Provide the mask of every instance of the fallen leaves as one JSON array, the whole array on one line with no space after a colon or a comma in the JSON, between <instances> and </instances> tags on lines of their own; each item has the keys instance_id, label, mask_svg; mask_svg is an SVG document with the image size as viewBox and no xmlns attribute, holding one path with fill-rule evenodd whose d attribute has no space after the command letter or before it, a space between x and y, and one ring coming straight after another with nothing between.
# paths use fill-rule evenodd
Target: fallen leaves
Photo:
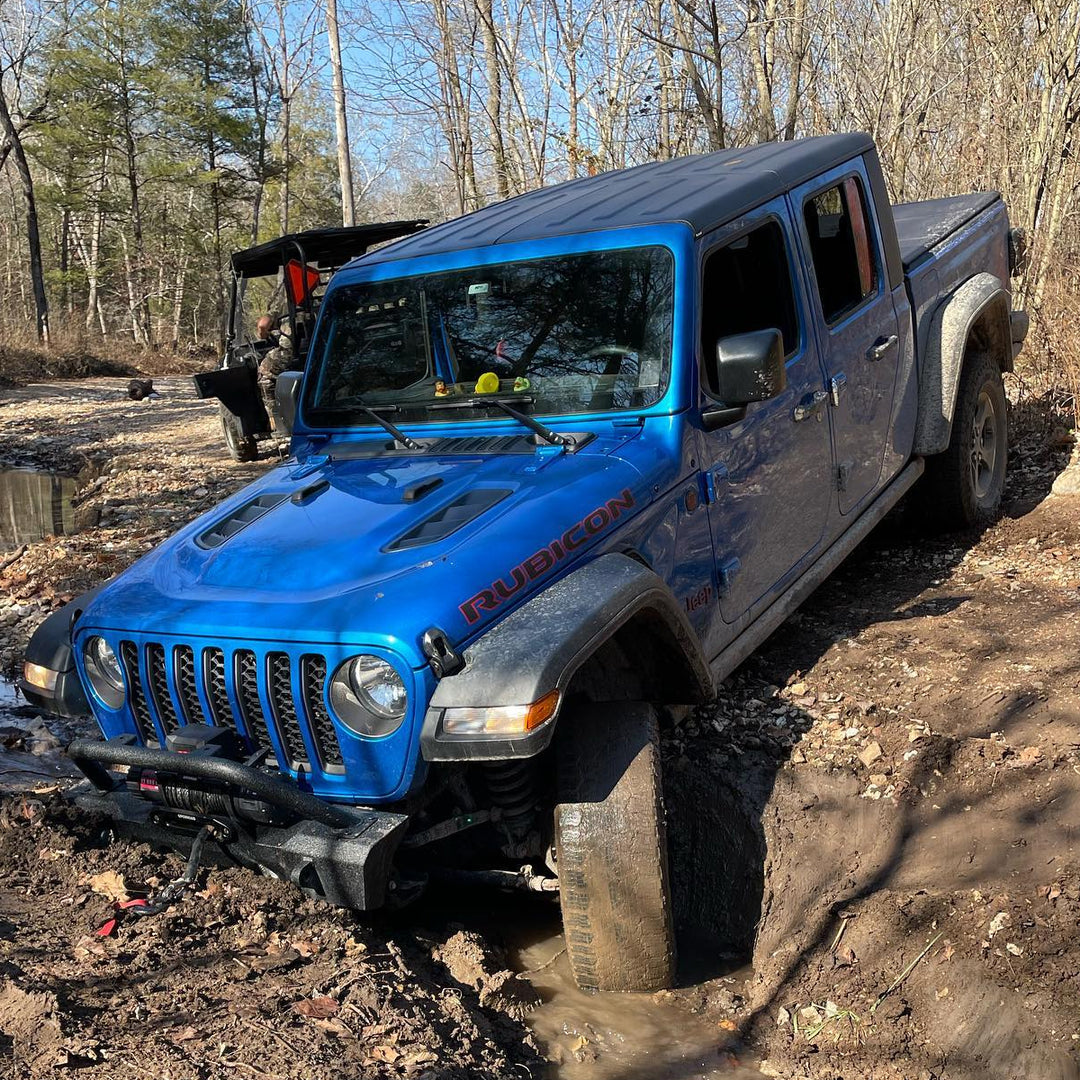
<instances>
[{"instance_id":1,"label":"fallen leaves","mask_svg":"<svg viewBox=\"0 0 1080 1080\"><path fill-rule=\"evenodd\" d=\"M324 996L312 998L303 999L294 1003L292 1008L295 1013L309 1018L324 1019L333 1016L339 1011L340 1005L334 998Z\"/></svg>"},{"instance_id":2,"label":"fallen leaves","mask_svg":"<svg viewBox=\"0 0 1080 1080\"><path fill-rule=\"evenodd\" d=\"M107 870L98 874L87 877L83 883L89 886L92 891L113 901L120 901L128 898L128 889L121 874L111 870Z\"/></svg>"}]
</instances>

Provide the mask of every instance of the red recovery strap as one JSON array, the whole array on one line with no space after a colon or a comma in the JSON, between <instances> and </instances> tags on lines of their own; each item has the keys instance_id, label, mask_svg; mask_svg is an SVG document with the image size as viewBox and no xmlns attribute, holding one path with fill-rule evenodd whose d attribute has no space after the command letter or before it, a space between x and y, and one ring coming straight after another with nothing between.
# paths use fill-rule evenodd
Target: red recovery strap
<instances>
[{"instance_id":1,"label":"red recovery strap","mask_svg":"<svg viewBox=\"0 0 1080 1080\"><path fill-rule=\"evenodd\" d=\"M297 258L286 262L284 278L286 289L289 297L294 305L299 305L308 299L321 282L321 278L318 271L302 263Z\"/></svg>"}]
</instances>

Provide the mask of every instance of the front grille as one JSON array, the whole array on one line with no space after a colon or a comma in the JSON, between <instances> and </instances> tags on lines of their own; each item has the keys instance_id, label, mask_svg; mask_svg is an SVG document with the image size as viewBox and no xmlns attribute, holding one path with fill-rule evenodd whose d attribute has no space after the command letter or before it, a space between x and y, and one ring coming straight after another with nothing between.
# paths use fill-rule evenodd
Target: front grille
<instances>
[{"instance_id":1,"label":"front grille","mask_svg":"<svg viewBox=\"0 0 1080 1080\"><path fill-rule=\"evenodd\" d=\"M191 724L205 722L201 703L199 699L195 670L193 649L185 644L175 648L175 677L178 694L180 699L185 722Z\"/></svg>"},{"instance_id":2,"label":"front grille","mask_svg":"<svg viewBox=\"0 0 1080 1080\"><path fill-rule=\"evenodd\" d=\"M165 733L169 734L179 728L179 721L168 686L166 667L165 651L162 645L153 643L147 646L147 668L149 679L149 696Z\"/></svg>"},{"instance_id":3,"label":"front grille","mask_svg":"<svg viewBox=\"0 0 1080 1080\"><path fill-rule=\"evenodd\" d=\"M135 643L130 641L122 641L120 649L120 655L124 670L130 705L139 741L146 745L152 737L156 738L153 721L139 671L138 649Z\"/></svg>"},{"instance_id":4,"label":"front grille","mask_svg":"<svg viewBox=\"0 0 1080 1080\"><path fill-rule=\"evenodd\" d=\"M229 699L226 678L224 652L218 648L208 648L203 650L204 675L208 698L212 714L212 722L214 726L236 728Z\"/></svg>"},{"instance_id":5,"label":"front grille","mask_svg":"<svg viewBox=\"0 0 1080 1080\"><path fill-rule=\"evenodd\" d=\"M296 770L344 773L344 757L324 696L328 667L325 656L308 653L295 661L288 653L277 651L260 655L250 648L228 652L218 647L201 648L186 644L168 646L152 642L142 646L145 681L140 674L140 646L132 640L119 641L119 652L129 690L129 705L140 743L155 741L160 732L170 733L183 724L205 723L239 731L252 751L266 750L278 762ZM299 694L294 696L294 662L299 664L298 678ZM167 671L171 664L176 697L169 690ZM265 689L260 693L260 666L265 674ZM309 747L314 750L316 761L311 763Z\"/></svg>"},{"instance_id":6,"label":"front grille","mask_svg":"<svg viewBox=\"0 0 1080 1080\"><path fill-rule=\"evenodd\" d=\"M289 656L283 653L271 653L268 657L267 682L272 711L277 729L290 763L294 768L301 764L307 765L307 755L300 729L300 721L293 699L291 677L291 666Z\"/></svg>"},{"instance_id":7,"label":"front grille","mask_svg":"<svg viewBox=\"0 0 1080 1080\"><path fill-rule=\"evenodd\" d=\"M254 653L249 650L240 650L235 654L237 694L244 729L255 750L272 746L258 690L257 673L257 661Z\"/></svg>"},{"instance_id":8,"label":"front grille","mask_svg":"<svg viewBox=\"0 0 1080 1080\"><path fill-rule=\"evenodd\" d=\"M302 657L301 666L304 705L320 762L325 771L340 771L344 765L335 729L325 704L324 693L327 670L325 658L316 654Z\"/></svg>"}]
</instances>

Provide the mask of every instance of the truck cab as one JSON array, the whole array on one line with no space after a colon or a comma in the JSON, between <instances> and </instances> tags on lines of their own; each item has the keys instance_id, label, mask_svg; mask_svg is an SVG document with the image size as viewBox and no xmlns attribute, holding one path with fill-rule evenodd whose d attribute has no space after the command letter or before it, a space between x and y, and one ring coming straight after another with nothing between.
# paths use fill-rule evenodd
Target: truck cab
<instances>
[{"instance_id":1,"label":"truck cab","mask_svg":"<svg viewBox=\"0 0 1080 1080\"><path fill-rule=\"evenodd\" d=\"M650 989L670 984L676 959L658 740L669 706L702 703L909 491L939 527L976 527L996 514L1004 483L1007 441L1003 378L1023 337L1024 319L1010 308L1009 276L1017 261L1001 199L990 194L904 212L909 233L899 236L872 140L855 133L657 163L529 193L374 251L337 272L327 290L304 371L279 377L278 402L292 432L291 458L181 531L62 618L66 660L54 637L38 644L43 663L74 668L104 737L70 747L91 783L81 800L133 834L184 848L204 829L221 852L335 902L364 910L415 895L445 874L559 895L572 971L583 988Z\"/></svg>"}]
</instances>

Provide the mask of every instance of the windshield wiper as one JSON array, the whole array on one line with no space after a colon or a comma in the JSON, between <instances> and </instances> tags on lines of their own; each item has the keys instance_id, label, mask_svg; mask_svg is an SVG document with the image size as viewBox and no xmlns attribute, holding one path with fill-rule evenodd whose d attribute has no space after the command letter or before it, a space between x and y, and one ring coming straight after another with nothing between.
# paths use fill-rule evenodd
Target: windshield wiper
<instances>
[{"instance_id":1,"label":"windshield wiper","mask_svg":"<svg viewBox=\"0 0 1080 1080\"><path fill-rule=\"evenodd\" d=\"M391 422L380 415L377 409L381 411L398 412L400 407L396 404L373 407L358 402L354 405L327 410L335 412L359 413L365 415L409 450L421 450L423 447Z\"/></svg>"},{"instance_id":2,"label":"windshield wiper","mask_svg":"<svg viewBox=\"0 0 1080 1080\"><path fill-rule=\"evenodd\" d=\"M570 448L577 444L573 436L564 435L549 428L534 418L515 409L505 401L498 398L470 398L443 403L428 403L427 408L431 410L473 407L495 406L530 429L550 445L560 445ZM532 402L531 398L516 399L525 402Z\"/></svg>"}]
</instances>

